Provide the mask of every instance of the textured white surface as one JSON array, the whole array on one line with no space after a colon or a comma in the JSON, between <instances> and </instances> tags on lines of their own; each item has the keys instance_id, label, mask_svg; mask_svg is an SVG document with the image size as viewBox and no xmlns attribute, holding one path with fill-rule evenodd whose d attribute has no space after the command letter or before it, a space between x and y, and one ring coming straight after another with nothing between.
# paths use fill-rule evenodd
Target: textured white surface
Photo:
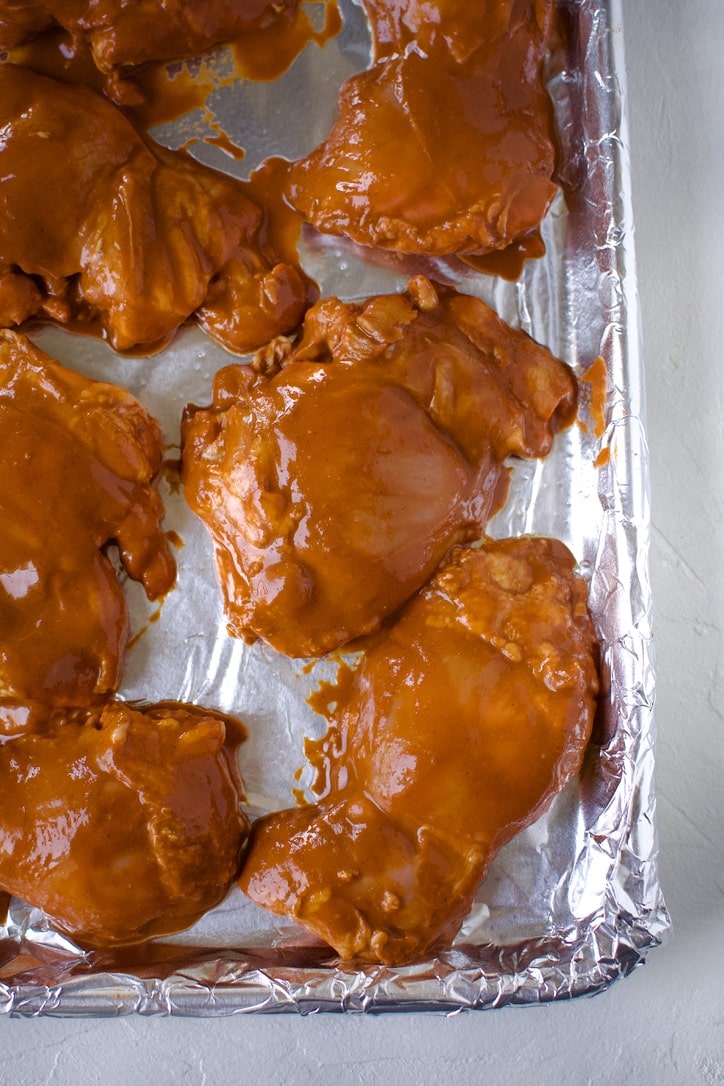
<instances>
[{"instance_id":1,"label":"textured white surface","mask_svg":"<svg viewBox=\"0 0 724 1086\"><path fill-rule=\"evenodd\" d=\"M624 0L639 289L643 316L653 494L651 570L654 591L657 664L657 782L661 880L676 932L668 945L653 951L647 965L597 998L536 1008L463 1014L453 1019L430 1015L241 1018L207 1021L174 1019L72 1020L0 1020L0 1086L114 1084L229 1083L244 1080L259 1086L395 1082L397 1086L440 1083L579 1084L637 1083L645 1086L724 1084L724 861L721 808L724 750L721 731L724 495L721 479L724 342L724 4L719 0Z\"/></svg>"}]
</instances>

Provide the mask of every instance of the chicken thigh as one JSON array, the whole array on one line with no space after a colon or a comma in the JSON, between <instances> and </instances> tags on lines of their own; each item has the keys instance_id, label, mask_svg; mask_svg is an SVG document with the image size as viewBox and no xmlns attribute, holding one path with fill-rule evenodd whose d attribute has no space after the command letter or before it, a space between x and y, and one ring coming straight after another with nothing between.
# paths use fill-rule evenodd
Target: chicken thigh
<instances>
[{"instance_id":1,"label":"chicken thigh","mask_svg":"<svg viewBox=\"0 0 724 1086\"><path fill-rule=\"evenodd\" d=\"M511 247L539 226L557 190L553 177L555 161L552 114L542 70L551 31L553 0L485 0L481 3L446 2L405 4L376 0L366 4L375 38L375 62L370 69L352 77L340 91L338 119L322 144L290 169L289 200L319 231L348 237L361 244L414 253L481 255Z\"/></svg>"},{"instance_id":2,"label":"chicken thigh","mask_svg":"<svg viewBox=\"0 0 724 1086\"><path fill-rule=\"evenodd\" d=\"M14 0L0 0L0 49L12 48L54 26L60 26L75 37L87 40L97 67L105 72L134 67L149 62L192 57L222 42L228 41L248 31L267 27L292 14L298 6L298 0L162 0Z\"/></svg>"},{"instance_id":3,"label":"chicken thigh","mask_svg":"<svg viewBox=\"0 0 724 1086\"><path fill-rule=\"evenodd\" d=\"M17 333L0 331L0 650L0 888L47 912L62 930L88 945L124 944L187 927L222 898L236 874L248 823L239 809L241 790L233 753L243 736L231 720L195 707L163 704L140 710L111 700L121 676L129 626L125 598L104 547L116 541L125 569L154 599L172 588L176 569L160 526L162 502L149 483L161 465L162 437L157 424L128 392L66 370Z\"/></svg>"},{"instance_id":4,"label":"chicken thigh","mask_svg":"<svg viewBox=\"0 0 724 1086\"><path fill-rule=\"evenodd\" d=\"M89 380L59 365L17 333L0 330L0 644L0 704L26 706L90 705L117 688L129 630L124 596L104 547L115 540L128 575L144 584L148 597L157 598L172 588L176 568L161 528L162 500L150 484L161 465L162 436L158 425L133 396L116 386Z\"/></svg>"},{"instance_id":5,"label":"chicken thigh","mask_svg":"<svg viewBox=\"0 0 724 1086\"><path fill-rule=\"evenodd\" d=\"M0 887L47 913L59 928L85 946L126 945L189 927L223 898L237 874L248 826L240 807L241 789L234 758L234 746L241 736L224 717L196 708L162 704L141 710L119 703L110 703L99 712L56 712L42 731L19 734L0 742Z\"/></svg>"},{"instance_id":6,"label":"chicken thigh","mask_svg":"<svg viewBox=\"0 0 724 1086\"><path fill-rule=\"evenodd\" d=\"M119 350L159 348L191 315L229 350L244 353L297 326L312 297L310 284L294 266L279 261L262 243L263 213L248 196L244 184L202 166L186 155L165 149L140 136L121 111L88 87L71 86L8 64L0 66L3 136L0 153L0 326L14 326L37 314L62 322L98 320L112 345Z\"/></svg>"},{"instance_id":7,"label":"chicken thigh","mask_svg":"<svg viewBox=\"0 0 724 1086\"><path fill-rule=\"evenodd\" d=\"M378 635L334 713L336 759L331 760L329 791L318 804L267 815L255 824L239 884L255 902L299 922L335 948L340 957L400 964L422 957L432 949L451 942L470 907L490 861L506 841L541 815L552 799L578 771L590 733L598 685L593 627L586 608L586 585L574 572L574 560L563 544L553 540L526 538L486 543L478 549L460 550L429 586L406 607L395 626Z\"/></svg>"},{"instance_id":8,"label":"chicken thigh","mask_svg":"<svg viewBox=\"0 0 724 1086\"><path fill-rule=\"evenodd\" d=\"M539 457L549 452L555 431L572 420L576 403L576 381L570 370L524 334L504 325L483 302L419 278L410 281L407 294L374 297L356 305L328 298L309 310L300 340L292 349L285 340L265 373L266 354L258 356L256 368L229 366L217 375L212 407L187 409L183 430L183 476L187 501L211 531L230 633L251 640L261 637L287 656L311 656L326 652L375 629L430 577L452 544L478 537L508 482L503 462L508 456Z\"/></svg>"}]
</instances>

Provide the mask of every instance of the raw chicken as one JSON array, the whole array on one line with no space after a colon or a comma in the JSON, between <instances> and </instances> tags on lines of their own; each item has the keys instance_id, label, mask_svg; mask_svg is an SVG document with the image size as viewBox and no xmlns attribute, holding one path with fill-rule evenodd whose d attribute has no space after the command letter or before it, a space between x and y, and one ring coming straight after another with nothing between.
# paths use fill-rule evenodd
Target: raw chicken
<instances>
[{"instance_id":1,"label":"raw chicken","mask_svg":"<svg viewBox=\"0 0 724 1086\"><path fill-rule=\"evenodd\" d=\"M0 326L14 326L37 314L64 323L97 319L116 350L158 349L190 315L228 349L242 354L297 326L311 299L309 284L295 267L280 261L262 245L263 213L246 193L245 184L204 167L185 154L165 149L140 136L121 111L88 87L69 85L8 64L0 66L0 95L3 122L0 161Z\"/></svg>"},{"instance_id":2,"label":"raw chicken","mask_svg":"<svg viewBox=\"0 0 724 1086\"><path fill-rule=\"evenodd\" d=\"M0 329L0 649L0 716L6 716L17 702L18 723L26 722L27 706L92 705L117 687L128 635L127 603L104 548L115 540L128 575L143 584L150 599L159 598L172 587L176 568L161 528L162 504L150 482L161 466L162 438L158 425L134 397L116 386L90 380L61 366L16 333Z\"/></svg>"},{"instance_id":3,"label":"raw chicken","mask_svg":"<svg viewBox=\"0 0 724 1086\"><path fill-rule=\"evenodd\" d=\"M348 237L365 245L413 253L479 255L508 248L538 228L556 192L552 111L542 74L554 9L553 0L485 0L479 3L446 2L409 4L374 0L366 4L375 41L374 66L348 80L339 94L339 117L323 143L291 168L288 199L319 231Z\"/></svg>"},{"instance_id":4,"label":"raw chicken","mask_svg":"<svg viewBox=\"0 0 724 1086\"><path fill-rule=\"evenodd\" d=\"M427 588L407 606L397 623L375 640L334 714L337 733L329 746L338 752L329 769L331 787L320 803L265 816L254 827L240 882L243 890L259 904L299 922L335 948L339 956L401 965L451 942L472 903L492 856L515 834L539 817L553 798L578 771L590 733L598 685L594 631L586 607L586 584L574 574L574 560L563 544L553 540L524 538L487 543L479 549L460 550Z\"/></svg>"},{"instance_id":5,"label":"raw chicken","mask_svg":"<svg viewBox=\"0 0 724 1086\"><path fill-rule=\"evenodd\" d=\"M100 712L56 712L43 731L20 734L0 742L0 887L46 912L60 929L85 946L108 946L132 943L187 928L223 898L237 874L248 826L240 807L241 786L235 766L234 747L241 737L224 717L191 707L158 704L141 711L121 703L110 703Z\"/></svg>"},{"instance_id":6,"label":"raw chicken","mask_svg":"<svg viewBox=\"0 0 724 1086\"><path fill-rule=\"evenodd\" d=\"M148 62L191 57L249 31L267 27L292 14L298 6L297 0L147 0L20 0L0 0L0 49L10 49L54 26L60 26L74 36L88 42L96 65L105 72L134 67Z\"/></svg>"},{"instance_id":7,"label":"raw chicken","mask_svg":"<svg viewBox=\"0 0 724 1086\"><path fill-rule=\"evenodd\" d=\"M149 483L161 465L162 438L158 425L128 392L66 370L16 333L0 330L0 643L0 888L47 912L60 929L87 945L125 944L187 927L220 901L236 875L248 825L240 809L241 789L233 752L243 737L231 720L195 707L163 704L141 710L109 700L119 683L128 634L126 600L104 548L116 541L126 570L155 599L171 588L176 570L160 525L162 502Z\"/></svg>"},{"instance_id":8,"label":"raw chicken","mask_svg":"<svg viewBox=\"0 0 724 1086\"><path fill-rule=\"evenodd\" d=\"M571 421L576 407L576 381L570 370L524 334L504 325L484 302L418 278L411 280L406 295L377 296L355 305L328 298L309 310L301 339L292 349L286 340L258 358L256 368L231 366L218 373L210 409L188 408L183 428L183 474L187 501L211 531L230 632L251 641L260 636L288 656L311 656L326 652L375 629L430 577L452 544L478 537L507 486L507 456L539 457L549 452L555 431Z\"/></svg>"}]
</instances>

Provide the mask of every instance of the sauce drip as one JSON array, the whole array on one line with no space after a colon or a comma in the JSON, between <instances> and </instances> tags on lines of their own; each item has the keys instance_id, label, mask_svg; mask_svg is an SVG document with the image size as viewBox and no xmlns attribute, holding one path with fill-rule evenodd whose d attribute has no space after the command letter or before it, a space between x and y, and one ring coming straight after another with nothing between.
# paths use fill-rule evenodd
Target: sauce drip
<instances>
[{"instance_id":1,"label":"sauce drip","mask_svg":"<svg viewBox=\"0 0 724 1086\"><path fill-rule=\"evenodd\" d=\"M512 244L501 250L477 256L473 254L461 255L463 262L474 269L483 273L500 277L510 281L518 279L527 260L541 258L545 253L545 246L539 231L535 230Z\"/></svg>"},{"instance_id":2,"label":"sauce drip","mask_svg":"<svg viewBox=\"0 0 724 1086\"><path fill-rule=\"evenodd\" d=\"M579 416L584 416L578 420L583 430L588 433L588 424L584 418L589 418L593 437L600 438L604 435L606 427L606 411L608 391L608 375L605 361L602 356L598 356L588 367L580 378L579 386L580 390L580 399Z\"/></svg>"},{"instance_id":3,"label":"sauce drip","mask_svg":"<svg viewBox=\"0 0 724 1086\"><path fill-rule=\"evenodd\" d=\"M253 81L271 81L283 74L308 44L312 42L321 48L329 40L338 34L342 27L342 20L336 0L328 0L324 5L324 22L320 29L316 29L310 16L301 5L296 10L294 20L288 20L282 27L272 25L250 31L233 43L233 52L239 76Z\"/></svg>"}]
</instances>

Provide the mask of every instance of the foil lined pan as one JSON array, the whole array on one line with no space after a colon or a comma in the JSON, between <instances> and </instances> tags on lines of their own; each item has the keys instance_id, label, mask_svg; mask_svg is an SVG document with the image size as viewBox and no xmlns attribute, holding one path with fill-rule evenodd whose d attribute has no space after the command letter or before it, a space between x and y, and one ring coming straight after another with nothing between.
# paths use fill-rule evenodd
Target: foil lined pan
<instances>
[{"instance_id":1,"label":"foil lined pan","mask_svg":"<svg viewBox=\"0 0 724 1086\"><path fill-rule=\"evenodd\" d=\"M489 526L492 535L549 534L568 543L590 583L590 604L602 646L604 691L601 716L579 780L570 784L541 820L510 842L496 858L454 946L433 959L402 968L349 966L294 925L278 921L235 891L189 932L119 953L84 953L55 932L39 912L13 900L0 931L0 1012L12 1015L113 1016L132 1013L207 1016L255 1012L443 1010L535 1003L597 993L634 968L667 936L669 921L658 880L653 787L653 723L654 679L648 570L649 491L625 114L625 77L620 0L560 0L566 47L550 81L560 138L562 191L542 226L547 255L529 264L515 284L485 276L454 261L373 258L347 242L305 234L302 260L325 294L351 299L402 288L415 270L488 300L502 317L547 345L585 380L578 424L560 436L546 461L515 463L508 503ZM162 484L167 526L181 536L178 585L155 615L136 584L126 582L134 628L142 632L128 657L121 697L151 701L171 698L195 702L240 716L251 733L239 759L253 814L294 804L294 789L310 787L302 741L323 734L327 723L310 709L306 699L331 666L284 659L259 642L251 648L226 636L208 538L172 483ZM276 83L223 85L208 101L209 110L153 133L172 147L196 133L195 155L212 165L243 177L270 153L297 158L321 140L334 117L340 82L369 63L369 36L363 11L346 0L343 32L321 50L312 44ZM196 329L185 329L168 349L151 359L119 359L103 344L47 328L32 337L44 350L87 375L127 386L161 421L171 457L178 454L180 413L186 402L209 403L212 376L230 357ZM209 121L247 151L243 162L232 160L202 138ZM585 379L599 356L605 364L605 382ZM224 50L213 59L223 71Z\"/></svg>"}]
</instances>

